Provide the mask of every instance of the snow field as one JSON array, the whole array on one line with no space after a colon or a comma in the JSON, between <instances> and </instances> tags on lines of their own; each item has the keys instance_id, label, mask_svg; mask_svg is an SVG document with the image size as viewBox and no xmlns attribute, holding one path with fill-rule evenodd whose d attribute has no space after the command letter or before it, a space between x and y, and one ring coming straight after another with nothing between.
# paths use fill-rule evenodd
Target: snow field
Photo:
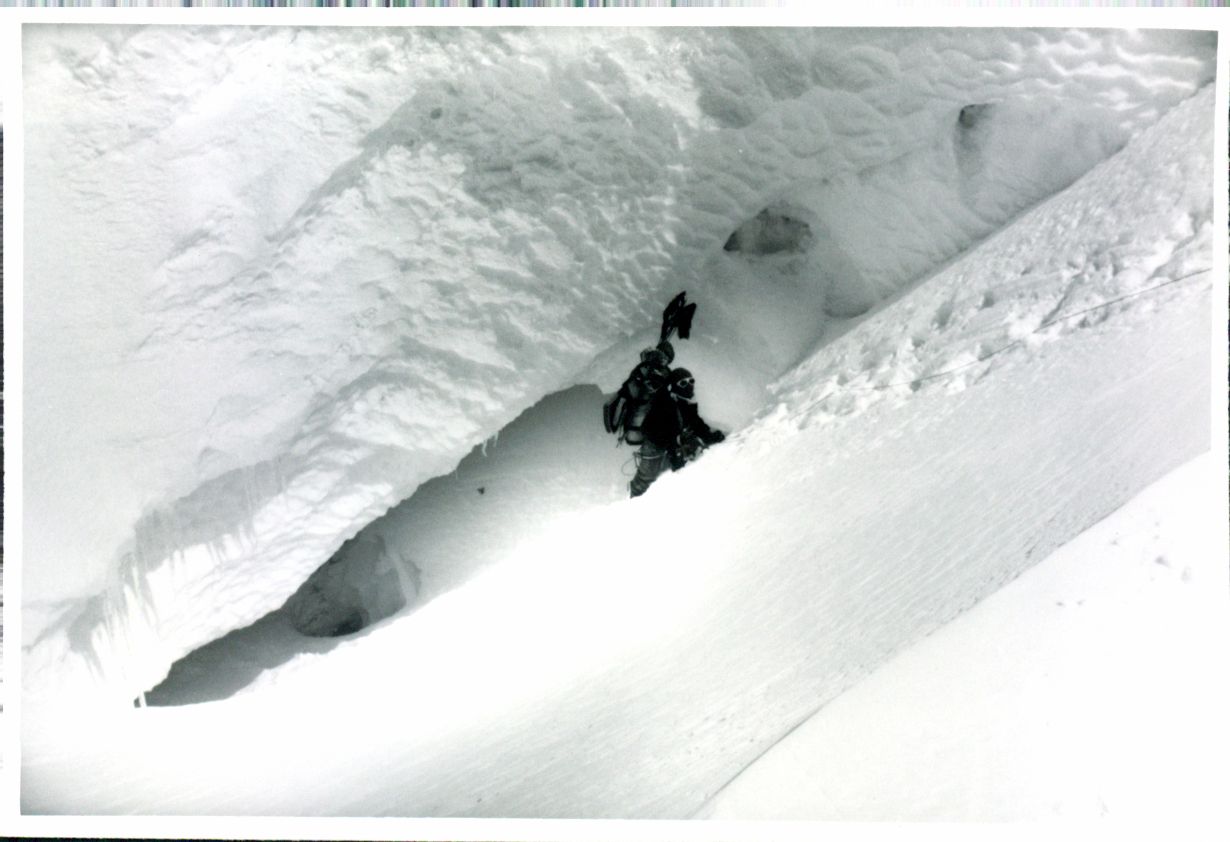
<instances>
[{"instance_id":1,"label":"snow field","mask_svg":"<svg viewBox=\"0 0 1230 842\"><path fill-rule=\"evenodd\" d=\"M775 391L776 403L726 444L629 504L561 506L553 525L526 535L494 565L430 602L319 655L302 655L267 673L245 693L217 704L127 712L105 719L53 719L27 724L23 805L29 811L544 817L680 817L692 814L783 735L913 643L976 604L1164 474L1208 448L1208 279L1195 277L1106 307L1108 315L1017 346L948 381L938 379L833 413L816 410L831 384L822 377L787 377ZM1197 203L1191 226L1177 225L1175 171L1203 184L1199 163L1185 170L1174 162L1211 154L1208 101L1173 113L1072 189L1075 196L1113 195L1123 171L1135 172L1141 204L1103 203L1105 215L1124 214L1117 225L1065 226L1080 205L1059 195L895 302L873 313L805 365L894 333L915 314L949 313L923 336L951 363L964 359L944 329L961 330L970 312L952 303L954 277L987 276L1045 231L1081 230L1039 260L1091 265L1119 247L1121 231L1171 232L1148 241L1157 256L1145 274L1125 270L1097 276L1104 291L1115 298L1187 271L1209 241L1208 206ZM995 303L1005 322L1038 327L1064 298L1070 277L1047 271L1051 284L1010 286ZM260 793L232 773L238 762L255 777L284 784ZM362 717L337 715L358 703Z\"/></svg>"},{"instance_id":2,"label":"snow field","mask_svg":"<svg viewBox=\"0 0 1230 842\"><path fill-rule=\"evenodd\" d=\"M697 816L716 820L817 819L832 821L960 821L1103 820L1122 828L1142 822L1188 827L1210 835L1228 824L1222 797L1230 775L1225 759L1230 737L1221 714L1230 698L1223 652L1227 633L1226 565L1208 531L1219 519L1211 490L1217 482L1215 459L1209 453L1178 469L954 621L898 655L783 739L720 793Z\"/></svg>"},{"instance_id":3,"label":"snow field","mask_svg":"<svg viewBox=\"0 0 1230 842\"><path fill-rule=\"evenodd\" d=\"M30 155L27 174L27 437L28 631L31 692L123 704L158 680L176 657L275 608L344 540L545 395L592 378L609 389L664 298L683 286L711 302L717 342L696 373L730 388L735 402L714 410L733 423L751 416L790 348L806 349L831 315L851 316L953 255L1095 163L1212 76L1210 38L1202 33L702 30L386 30L28 27L25 81ZM776 355L721 374L743 352L738 304L706 270L728 236L765 206L799 208L814 236L798 276L815 279L808 296ZM1014 128L1045 116L1052 131L1023 135Z\"/></svg>"}]
</instances>

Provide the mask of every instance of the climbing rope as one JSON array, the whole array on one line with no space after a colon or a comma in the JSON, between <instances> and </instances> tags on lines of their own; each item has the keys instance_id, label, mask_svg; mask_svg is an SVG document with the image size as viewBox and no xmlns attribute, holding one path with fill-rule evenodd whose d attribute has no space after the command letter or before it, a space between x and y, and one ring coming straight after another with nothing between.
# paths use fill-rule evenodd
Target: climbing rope
<instances>
[{"instance_id":1,"label":"climbing rope","mask_svg":"<svg viewBox=\"0 0 1230 842\"><path fill-rule=\"evenodd\" d=\"M1113 305L1117 303L1153 292L1196 276L1210 272L1212 268L1203 268L1144 289L1122 295L1081 310L1055 317L1045 321L1024 337L1020 337L997 349L981 356L977 359L943 371L918 377L911 380L869 386L870 390L878 391L905 386L910 386L931 380L953 375L965 369L979 364L1024 342L1027 336L1038 333L1054 325ZM834 391L819 400L822 401L838 393Z\"/></svg>"}]
</instances>

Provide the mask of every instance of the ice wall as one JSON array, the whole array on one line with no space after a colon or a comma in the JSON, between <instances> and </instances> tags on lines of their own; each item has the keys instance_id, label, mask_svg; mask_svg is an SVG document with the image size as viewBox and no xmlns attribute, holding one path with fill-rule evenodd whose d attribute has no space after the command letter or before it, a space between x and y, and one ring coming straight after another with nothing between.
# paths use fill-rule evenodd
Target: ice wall
<instances>
[{"instance_id":1,"label":"ice wall","mask_svg":"<svg viewBox=\"0 0 1230 842\"><path fill-rule=\"evenodd\" d=\"M706 303L711 368L766 383L819 337L827 317L853 315L932 268L1088 169L1213 76L1213 36L1199 33L960 31L148 28L26 27L25 562L28 684L35 693L126 701L161 678L174 658L277 607L349 536L545 394L590 379L611 388L667 296L682 287ZM783 262L748 256L745 272L711 271L731 234L767 207L787 211L808 225L807 247ZM749 326L739 318L747 298L773 300L782 322Z\"/></svg>"}]
</instances>

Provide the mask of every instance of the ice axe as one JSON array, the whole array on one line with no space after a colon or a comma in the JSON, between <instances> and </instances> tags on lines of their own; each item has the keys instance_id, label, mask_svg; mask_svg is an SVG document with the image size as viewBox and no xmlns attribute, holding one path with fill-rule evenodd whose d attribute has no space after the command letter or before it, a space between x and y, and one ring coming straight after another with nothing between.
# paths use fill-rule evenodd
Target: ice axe
<instances>
[{"instance_id":1,"label":"ice axe","mask_svg":"<svg viewBox=\"0 0 1230 842\"><path fill-rule=\"evenodd\" d=\"M680 338L689 339L692 321L696 308L696 303L686 303L686 291L682 291L670 302L664 310L660 337L660 342L668 341L673 333L677 332Z\"/></svg>"}]
</instances>

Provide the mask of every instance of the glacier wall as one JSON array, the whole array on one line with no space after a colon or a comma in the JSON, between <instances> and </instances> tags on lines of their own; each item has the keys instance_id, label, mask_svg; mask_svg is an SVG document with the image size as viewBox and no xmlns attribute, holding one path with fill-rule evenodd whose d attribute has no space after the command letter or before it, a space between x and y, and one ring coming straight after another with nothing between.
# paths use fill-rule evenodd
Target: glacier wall
<instances>
[{"instance_id":1,"label":"glacier wall","mask_svg":"<svg viewBox=\"0 0 1230 842\"><path fill-rule=\"evenodd\" d=\"M546 394L583 381L615 386L668 296L682 287L703 304L693 366L743 401L716 411L745 419L764 388L821 338L827 320L858 315L1078 177L1213 77L1213 34L1183 32L701 29L382 29L47 26L25 27L26 166L24 484L26 684L31 693L124 703L159 680L176 657L279 606L346 539ZM766 209L785 209L807 225L806 249L782 259L749 255L742 272L716 271L714 261L733 233ZM749 297L774 318L752 325L742 318Z\"/></svg>"}]
</instances>

